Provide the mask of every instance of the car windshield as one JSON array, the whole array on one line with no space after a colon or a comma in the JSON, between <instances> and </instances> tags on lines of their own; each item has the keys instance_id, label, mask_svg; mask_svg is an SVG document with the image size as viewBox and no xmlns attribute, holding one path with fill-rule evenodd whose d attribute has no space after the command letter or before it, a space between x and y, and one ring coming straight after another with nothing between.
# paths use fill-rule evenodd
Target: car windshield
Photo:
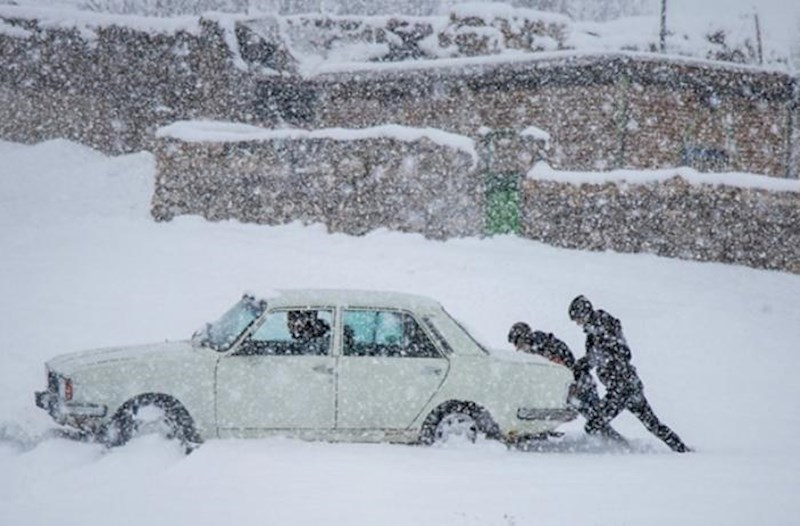
<instances>
[{"instance_id":1,"label":"car windshield","mask_svg":"<svg viewBox=\"0 0 800 526\"><path fill-rule=\"evenodd\" d=\"M222 352L226 351L238 338L264 311L266 307L266 301L258 300L251 296L245 296L214 323L209 323L203 328L196 332L192 339L197 344Z\"/></svg>"}]
</instances>

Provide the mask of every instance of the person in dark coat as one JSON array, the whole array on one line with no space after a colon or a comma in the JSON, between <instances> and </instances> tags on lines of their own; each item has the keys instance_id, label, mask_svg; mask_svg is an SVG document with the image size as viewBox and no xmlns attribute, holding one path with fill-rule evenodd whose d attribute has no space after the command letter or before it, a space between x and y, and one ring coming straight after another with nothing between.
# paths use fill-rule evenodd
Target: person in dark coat
<instances>
[{"instance_id":1,"label":"person in dark coat","mask_svg":"<svg viewBox=\"0 0 800 526\"><path fill-rule=\"evenodd\" d=\"M577 361L576 368L590 370L595 369L598 377L606 388L606 393L597 406L597 411L588 421L586 427L588 433L600 433L622 410L627 409L637 417L648 430L668 445L673 451L680 452L690 451L677 434L668 427L659 421L645 397L643 384L631 362L631 352L623 335L620 321L603 310L595 310L590 301L583 296L578 296L570 304L569 315L572 320L582 327L586 335L586 355Z\"/></svg>"},{"instance_id":2,"label":"person in dark coat","mask_svg":"<svg viewBox=\"0 0 800 526\"><path fill-rule=\"evenodd\" d=\"M552 334L532 330L529 325L523 322L517 322L509 329L508 340L519 351L539 355L555 363L563 365L572 371L575 381L570 390L570 394L573 404L578 411L587 421L597 422L597 409L600 401L596 385L586 364L579 364L568 346ZM607 423L597 429L591 428L591 434L599 434L605 437L621 443L626 443L625 439ZM585 432L590 433L588 426Z\"/></svg>"}]
</instances>

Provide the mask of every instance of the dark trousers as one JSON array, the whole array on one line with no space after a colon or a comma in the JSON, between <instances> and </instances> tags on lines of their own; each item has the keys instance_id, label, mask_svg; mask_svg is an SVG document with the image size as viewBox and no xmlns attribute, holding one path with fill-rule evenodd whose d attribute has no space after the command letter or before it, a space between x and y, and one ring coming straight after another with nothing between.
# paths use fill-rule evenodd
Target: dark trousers
<instances>
[{"instance_id":1,"label":"dark trousers","mask_svg":"<svg viewBox=\"0 0 800 526\"><path fill-rule=\"evenodd\" d=\"M587 433L603 434L610 421L618 415L623 409L627 409L637 417L649 431L660 439L674 451L685 452L689 450L676 433L667 426L659 421L645 397L642 390L636 390L628 393L610 392L598 403L596 411L587 422L586 427Z\"/></svg>"},{"instance_id":2,"label":"dark trousers","mask_svg":"<svg viewBox=\"0 0 800 526\"><path fill-rule=\"evenodd\" d=\"M601 400L598 394L596 385L590 374L586 374L580 375L574 384L577 411L586 419L587 423L584 430L589 434L597 434L620 443L626 443L624 437L611 427L609 421L602 421L599 411L601 404ZM590 429L589 424L594 422L594 426Z\"/></svg>"}]
</instances>

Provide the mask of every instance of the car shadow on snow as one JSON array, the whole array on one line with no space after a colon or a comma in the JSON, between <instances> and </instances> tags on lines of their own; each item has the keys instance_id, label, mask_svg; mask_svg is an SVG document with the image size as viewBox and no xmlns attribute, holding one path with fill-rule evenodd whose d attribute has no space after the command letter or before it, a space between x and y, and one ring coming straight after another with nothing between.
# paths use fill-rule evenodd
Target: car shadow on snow
<instances>
[{"instance_id":1,"label":"car shadow on snow","mask_svg":"<svg viewBox=\"0 0 800 526\"><path fill-rule=\"evenodd\" d=\"M524 453L591 454L640 454L659 453L658 449L649 443L631 439L625 443L621 443L580 433L556 433L543 437L519 441L513 444L506 444L509 450ZM50 440L64 440L74 442L99 443L88 434L78 431L61 428L49 428L37 433L31 432L16 424L7 422L0 422L0 445L8 446L20 452L32 451L41 443ZM437 446L446 449L459 448L467 448L474 449L480 443L468 443L465 439L463 443L455 441L447 444L440 444ZM488 440L480 440L484 447L502 447L501 443Z\"/></svg>"},{"instance_id":2,"label":"car shadow on snow","mask_svg":"<svg viewBox=\"0 0 800 526\"><path fill-rule=\"evenodd\" d=\"M570 453L591 454L642 454L659 453L658 449L648 443L635 440L629 440L623 443L599 437L582 434L557 434L546 437L520 441L509 447L519 451L529 453L555 453L566 454Z\"/></svg>"}]
</instances>

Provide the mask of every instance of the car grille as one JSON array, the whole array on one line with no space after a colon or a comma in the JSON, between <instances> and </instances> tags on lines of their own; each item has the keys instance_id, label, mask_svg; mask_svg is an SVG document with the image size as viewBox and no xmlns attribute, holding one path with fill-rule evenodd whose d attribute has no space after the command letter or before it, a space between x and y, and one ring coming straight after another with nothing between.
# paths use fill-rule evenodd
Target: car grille
<instances>
[{"instance_id":1,"label":"car grille","mask_svg":"<svg viewBox=\"0 0 800 526\"><path fill-rule=\"evenodd\" d=\"M59 385L58 377L53 371L48 371L48 391L54 393L58 393Z\"/></svg>"}]
</instances>

